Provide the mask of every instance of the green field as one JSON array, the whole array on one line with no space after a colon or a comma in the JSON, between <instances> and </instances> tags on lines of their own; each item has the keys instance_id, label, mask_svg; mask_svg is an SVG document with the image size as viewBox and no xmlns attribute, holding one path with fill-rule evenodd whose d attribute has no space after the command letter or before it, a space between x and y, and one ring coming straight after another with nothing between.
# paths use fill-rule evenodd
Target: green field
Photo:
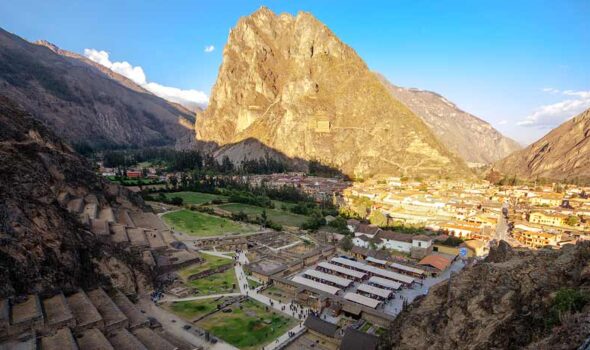
<instances>
[{"instance_id":1,"label":"green field","mask_svg":"<svg viewBox=\"0 0 590 350\"><path fill-rule=\"evenodd\" d=\"M207 330L217 337L232 345L241 349L257 349L271 342L297 324L296 320L283 315L275 311L265 311L265 305L253 300L249 299L241 304L241 308L235 304L231 306L232 312L228 313L218 312L198 322L198 326Z\"/></svg>"},{"instance_id":2,"label":"green field","mask_svg":"<svg viewBox=\"0 0 590 350\"><path fill-rule=\"evenodd\" d=\"M201 255L205 260L205 262L201 264L192 265L181 270L177 272L182 278L186 280L189 276L203 271L216 268L224 265L228 265L233 264L234 261L232 259L224 258L207 254L202 253Z\"/></svg>"},{"instance_id":3,"label":"green field","mask_svg":"<svg viewBox=\"0 0 590 350\"><path fill-rule=\"evenodd\" d=\"M172 212L163 215L162 217L169 226L174 230L182 232L191 236L205 237L252 232L252 228L247 225L244 225L227 219L203 213L186 210L182 210L178 211Z\"/></svg>"},{"instance_id":4,"label":"green field","mask_svg":"<svg viewBox=\"0 0 590 350\"><path fill-rule=\"evenodd\" d=\"M222 303L227 298L222 298L218 300L210 299L190 301L182 301L178 302L166 303L163 306L164 308L169 310L175 314L187 320L187 321L191 321L208 313L214 311L217 307L217 305Z\"/></svg>"},{"instance_id":5,"label":"green field","mask_svg":"<svg viewBox=\"0 0 590 350\"><path fill-rule=\"evenodd\" d=\"M174 197L179 197L183 199L183 204L190 204L199 205L211 202L213 200L217 199L227 201L227 197L222 195L213 194L197 192L174 192L170 193L163 193L168 200ZM157 198L158 194L156 194L153 196Z\"/></svg>"},{"instance_id":6,"label":"green field","mask_svg":"<svg viewBox=\"0 0 590 350\"><path fill-rule=\"evenodd\" d=\"M276 223L287 226L300 226L309 219L306 216L295 214L288 211L283 211L279 209L270 209L246 204L236 203L229 203L217 206L221 209L234 213L238 213L242 211L252 219L261 214L265 209L269 219Z\"/></svg>"},{"instance_id":7,"label":"green field","mask_svg":"<svg viewBox=\"0 0 590 350\"><path fill-rule=\"evenodd\" d=\"M186 284L191 287L195 288L199 291L198 295L207 295L239 292L239 287L237 284L235 269L231 268L226 271L221 273L217 273L210 276L187 282ZM232 288L235 283L235 289Z\"/></svg>"}]
</instances>

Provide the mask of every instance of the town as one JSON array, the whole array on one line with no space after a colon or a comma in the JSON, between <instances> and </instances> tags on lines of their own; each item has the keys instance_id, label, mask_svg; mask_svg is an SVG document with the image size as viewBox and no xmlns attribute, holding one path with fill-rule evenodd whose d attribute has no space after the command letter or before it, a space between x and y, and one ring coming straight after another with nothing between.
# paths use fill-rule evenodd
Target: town
<instances>
[{"instance_id":1,"label":"town","mask_svg":"<svg viewBox=\"0 0 590 350\"><path fill-rule=\"evenodd\" d=\"M559 249L564 245L590 239L590 187L558 184L530 185L497 185L484 181L462 182L387 177L355 182L300 173L281 173L254 175L206 175L195 180L187 172L167 172L152 166L128 168L124 173L99 165L98 173L144 196L151 210L143 211L99 207L93 198L65 198L63 204L99 237L142 257L157 276L157 287L134 304L118 291L97 290L45 300L35 296L20 305L31 315L18 330L43 323L43 316L56 302L67 320L51 327L58 329L63 324L97 331L85 331L87 341L95 346L106 346L107 339L98 335L108 331L110 344L133 344L139 340L146 348L171 349L359 349L375 349L395 317L419 296L427 294L432 287L484 258L493 242L502 240L519 249ZM60 331L43 341L47 348L68 346L69 335ZM238 189L249 186L253 194L247 195ZM125 321L114 324L113 315ZM4 304L2 313L8 313L8 304Z\"/></svg>"}]
</instances>

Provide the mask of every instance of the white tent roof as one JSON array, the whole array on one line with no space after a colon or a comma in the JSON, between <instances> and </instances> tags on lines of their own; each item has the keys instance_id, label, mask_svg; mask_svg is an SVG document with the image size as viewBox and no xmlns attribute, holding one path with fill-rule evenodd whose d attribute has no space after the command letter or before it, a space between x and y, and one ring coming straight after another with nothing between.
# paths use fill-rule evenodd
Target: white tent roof
<instances>
[{"instance_id":1,"label":"white tent roof","mask_svg":"<svg viewBox=\"0 0 590 350\"><path fill-rule=\"evenodd\" d=\"M425 272L424 270L417 268L411 267L397 263L391 263L390 266L400 270L407 271L413 273L420 274L424 274Z\"/></svg>"},{"instance_id":2,"label":"white tent roof","mask_svg":"<svg viewBox=\"0 0 590 350\"><path fill-rule=\"evenodd\" d=\"M320 267L343 274L356 278L361 279L365 277L366 273L350 269L337 265L327 262L321 262L317 265Z\"/></svg>"},{"instance_id":3,"label":"white tent roof","mask_svg":"<svg viewBox=\"0 0 590 350\"><path fill-rule=\"evenodd\" d=\"M335 257L331 261L338 263L377 275L381 277L390 279L404 283L411 284L414 280L414 278L391 271L376 267L372 266L359 262L351 260L345 258Z\"/></svg>"},{"instance_id":4,"label":"white tent roof","mask_svg":"<svg viewBox=\"0 0 590 350\"><path fill-rule=\"evenodd\" d=\"M376 308L380 303L380 301L358 294L354 293L347 293L344 295L344 299L355 302L359 304L373 308Z\"/></svg>"},{"instance_id":5,"label":"white tent roof","mask_svg":"<svg viewBox=\"0 0 590 350\"><path fill-rule=\"evenodd\" d=\"M368 281L370 283L389 288L394 289L399 289L402 285L398 282L376 276L372 276Z\"/></svg>"},{"instance_id":6,"label":"white tent roof","mask_svg":"<svg viewBox=\"0 0 590 350\"><path fill-rule=\"evenodd\" d=\"M392 291L387 289L378 288L367 284L361 284L358 288L357 290L360 291L369 293L385 299L389 297L392 293Z\"/></svg>"},{"instance_id":7,"label":"white tent roof","mask_svg":"<svg viewBox=\"0 0 590 350\"><path fill-rule=\"evenodd\" d=\"M344 288L348 287L352 282L351 280L326 273L320 271L309 269L304 272L304 275L317 278L326 281L333 283Z\"/></svg>"},{"instance_id":8,"label":"white tent roof","mask_svg":"<svg viewBox=\"0 0 590 350\"><path fill-rule=\"evenodd\" d=\"M303 285L306 286L317 289L324 292L334 295L338 294L336 293L341 289L314 281L310 279L299 276L295 276L292 280L292 281Z\"/></svg>"}]
</instances>

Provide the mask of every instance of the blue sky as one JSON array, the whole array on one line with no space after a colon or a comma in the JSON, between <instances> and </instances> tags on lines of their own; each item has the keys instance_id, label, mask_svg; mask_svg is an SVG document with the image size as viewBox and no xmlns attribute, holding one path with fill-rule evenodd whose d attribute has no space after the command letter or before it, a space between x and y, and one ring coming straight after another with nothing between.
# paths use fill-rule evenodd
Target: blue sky
<instances>
[{"instance_id":1,"label":"blue sky","mask_svg":"<svg viewBox=\"0 0 590 350\"><path fill-rule=\"evenodd\" d=\"M590 1L484 1L409 0L405 1L338 1L326 0L304 1L44 1L21 0L17 1L0 1L0 26L29 40L45 39L65 49L80 53L87 49L108 52L107 64L136 73L141 70L139 79L161 91L202 99L198 92L208 95L215 81L229 29L235 25L239 17L248 15L264 4L276 12L309 11L328 26L366 61L370 68L383 74L394 84L431 90L443 95L463 109L489 122L500 131L522 143L532 142L572 115L590 106ZM211 45L216 49L207 53L204 48ZM126 60L130 66L120 65Z\"/></svg>"}]
</instances>

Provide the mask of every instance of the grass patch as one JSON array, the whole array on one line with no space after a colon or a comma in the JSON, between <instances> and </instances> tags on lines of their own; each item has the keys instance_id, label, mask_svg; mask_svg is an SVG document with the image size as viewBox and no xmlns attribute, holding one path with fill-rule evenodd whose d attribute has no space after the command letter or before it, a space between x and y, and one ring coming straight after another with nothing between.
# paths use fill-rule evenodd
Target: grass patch
<instances>
[{"instance_id":1,"label":"grass patch","mask_svg":"<svg viewBox=\"0 0 590 350\"><path fill-rule=\"evenodd\" d=\"M232 265L234 261L232 259L224 258L204 253L200 255L205 259L205 262L201 264L192 265L181 270L177 272L184 281L191 275L207 270L216 268L225 265Z\"/></svg>"},{"instance_id":2,"label":"grass patch","mask_svg":"<svg viewBox=\"0 0 590 350\"><path fill-rule=\"evenodd\" d=\"M238 292L239 288L235 272L233 268L224 272L215 274L199 279L187 282L187 286L198 289L198 295L205 295L220 294ZM235 284L235 290L233 287Z\"/></svg>"},{"instance_id":3,"label":"grass patch","mask_svg":"<svg viewBox=\"0 0 590 350\"><path fill-rule=\"evenodd\" d=\"M188 192L184 191L186 192L181 192L163 193L165 197L169 200L175 197L179 197L183 199L183 204L188 204L199 205L203 204L208 203L214 200L220 200L227 201L227 197L222 195L213 194L197 192ZM160 194L154 194L154 198L158 198L156 197Z\"/></svg>"},{"instance_id":4,"label":"grass patch","mask_svg":"<svg viewBox=\"0 0 590 350\"><path fill-rule=\"evenodd\" d=\"M253 219L259 215L265 210L269 219L276 223L286 226L292 226L299 227L309 219L305 216L278 209L274 209L264 208L252 205L237 203L230 203L219 205L219 208L234 213L244 212L251 219Z\"/></svg>"},{"instance_id":5,"label":"grass patch","mask_svg":"<svg viewBox=\"0 0 590 350\"><path fill-rule=\"evenodd\" d=\"M254 300L249 299L241 304L241 310L236 304L232 305L232 312L228 313L218 312L198 322L198 326L205 329L226 342L241 349L258 349L262 346L268 344L294 326L297 322L296 320L283 315L278 312L271 309L267 312L264 305Z\"/></svg>"},{"instance_id":6,"label":"grass patch","mask_svg":"<svg viewBox=\"0 0 590 350\"><path fill-rule=\"evenodd\" d=\"M211 299L191 301L184 301L167 303L163 305L165 309L167 309L173 313L187 320L187 321L191 321L213 311L217 308L217 305L223 303L225 298L215 301Z\"/></svg>"},{"instance_id":7,"label":"grass patch","mask_svg":"<svg viewBox=\"0 0 590 350\"><path fill-rule=\"evenodd\" d=\"M188 210L181 210L165 214L162 217L165 221L172 229L192 236L205 237L244 233L253 231L250 227L227 219L199 212L195 212Z\"/></svg>"},{"instance_id":8,"label":"grass patch","mask_svg":"<svg viewBox=\"0 0 590 350\"><path fill-rule=\"evenodd\" d=\"M256 288L261 285L261 284L255 281L248 278L247 277L248 286L253 289Z\"/></svg>"}]
</instances>

